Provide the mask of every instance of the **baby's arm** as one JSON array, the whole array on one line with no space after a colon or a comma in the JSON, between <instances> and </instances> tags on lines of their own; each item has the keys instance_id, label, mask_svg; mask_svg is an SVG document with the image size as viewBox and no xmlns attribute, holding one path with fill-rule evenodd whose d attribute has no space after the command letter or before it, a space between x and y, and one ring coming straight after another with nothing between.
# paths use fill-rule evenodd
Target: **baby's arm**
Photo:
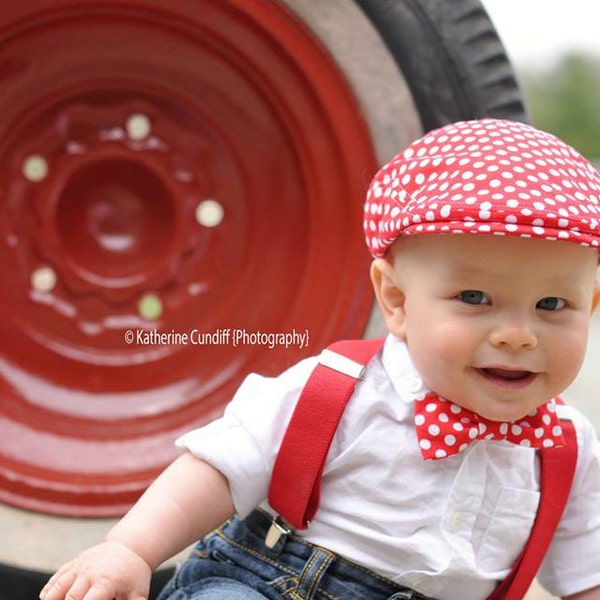
<instances>
[{"instance_id":1,"label":"baby's arm","mask_svg":"<svg viewBox=\"0 0 600 600\"><path fill-rule=\"evenodd\" d=\"M564 600L600 600L600 585L591 589L569 596L565 597Z\"/></svg>"},{"instance_id":2,"label":"baby's arm","mask_svg":"<svg viewBox=\"0 0 600 600\"><path fill-rule=\"evenodd\" d=\"M145 600L148 596L151 573L164 561L213 529L235 513L227 481L221 473L207 463L188 453L178 458L162 473L121 521L107 534L105 542L83 552L70 562L62 566L46 585L39 596L44 600L91 600Z\"/></svg>"}]
</instances>

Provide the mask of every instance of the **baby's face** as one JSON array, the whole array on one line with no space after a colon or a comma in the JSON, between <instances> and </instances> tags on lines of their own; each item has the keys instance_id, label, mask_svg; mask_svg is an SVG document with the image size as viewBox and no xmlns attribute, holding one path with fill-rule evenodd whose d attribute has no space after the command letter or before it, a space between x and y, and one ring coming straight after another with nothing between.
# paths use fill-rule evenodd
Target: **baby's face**
<instances>
[{"instance_id":1,"label":"baby's face","mask_svg":"<svg viewBox=\"0 0 600 600\"><path fill-rule=\"evenodd\" d=\"M403 239L391 249L391 263L379 263L393 283L382 295L390 294L398 309L387 313L386 320L391 331L406 341L412 358L428 386L443 397L493 420L511 421L522 417L536 407L564 391L579 371L585 352L598 257L598 251L567 242L479 235L424 235Z\"/></svg>"}]
</instances>

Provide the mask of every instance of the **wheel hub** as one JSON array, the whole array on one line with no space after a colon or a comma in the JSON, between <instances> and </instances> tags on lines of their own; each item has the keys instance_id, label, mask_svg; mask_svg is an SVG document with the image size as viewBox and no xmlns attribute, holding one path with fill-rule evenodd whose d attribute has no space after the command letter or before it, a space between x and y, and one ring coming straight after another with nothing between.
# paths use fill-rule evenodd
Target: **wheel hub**
<instances>
[{"instance_id":1,"label":"wheel hub","mask_svg":"<svg viewBox=\"0 0 600 600\"><path fill-rule=\"evenodd\" d=\"M199 0L168 5L159 0L113 1L108 3L28 0L0 15L0 60L4 93L0 101L0 267L5 275L0 290L1 323L0 382L0 501L57 515L120 515L174 455L174 437L217 416L248 370L275 373L334 339L362 335L372 304L367 281L368 257L362 243L362 204L365 187L376 166L368 132L351 91L329 56L302 23L278 3ZM270 348L258 343L216 344L144 343L140 332L211 333L234 328L251 332L308 332L309 347Z\"/></svg>"}]
</instances>

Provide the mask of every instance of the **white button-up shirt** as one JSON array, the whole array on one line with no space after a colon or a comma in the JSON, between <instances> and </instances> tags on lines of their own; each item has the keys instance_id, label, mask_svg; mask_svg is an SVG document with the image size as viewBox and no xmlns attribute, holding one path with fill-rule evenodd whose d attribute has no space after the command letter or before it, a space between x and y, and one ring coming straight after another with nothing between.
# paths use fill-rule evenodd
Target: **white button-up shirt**
<instances>
[{"instance_id":1,"label":"white button-up shirt","mask_svg":"<svg viewBox=\"0 0 600 600\"><path fill-rule=\"evenodd\" d=\"M414 430L413 401L428 391L410 359L406 345L389 335L381 353L372 360L346 409L332 443L322 482L320 507L308 530L300 533L309 541L327 548L394 581L441 600L484 600L508 573L528 538L539 502L539 461L535 450L503 442L477 441L459 454L442 460L423 461ZM318 358L303 360L277 378L248 375L221 419L181 437L176 443L218 468L228 479L236 510L242 517L259 505L265 505L271 473L279 445L300 393ZM578 463L570 500L538 579L554 595L565 595L600 585L600 445L588 419L571 407L579 445Z\"/></svg>"}]
</instances>

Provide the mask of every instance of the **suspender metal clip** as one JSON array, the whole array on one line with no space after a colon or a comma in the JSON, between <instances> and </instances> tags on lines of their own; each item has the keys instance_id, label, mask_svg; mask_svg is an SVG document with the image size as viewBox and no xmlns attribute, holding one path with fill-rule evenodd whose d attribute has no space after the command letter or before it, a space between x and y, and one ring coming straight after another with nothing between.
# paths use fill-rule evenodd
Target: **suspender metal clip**
<instances>
[{"instance_id":1,"label":"suspender metal clip","mask_svg":"<svg viewBox=\"0 0 600 600\"><path fill-rule=\"evenodd\" d=\"M285 521L281 517L278 516L273 518L271 525L267 533L265 540L265 544L269 549L273 549L278 542L282 536L286 536L292 533L292 530Z\"/></svg>"}]
</instances>

